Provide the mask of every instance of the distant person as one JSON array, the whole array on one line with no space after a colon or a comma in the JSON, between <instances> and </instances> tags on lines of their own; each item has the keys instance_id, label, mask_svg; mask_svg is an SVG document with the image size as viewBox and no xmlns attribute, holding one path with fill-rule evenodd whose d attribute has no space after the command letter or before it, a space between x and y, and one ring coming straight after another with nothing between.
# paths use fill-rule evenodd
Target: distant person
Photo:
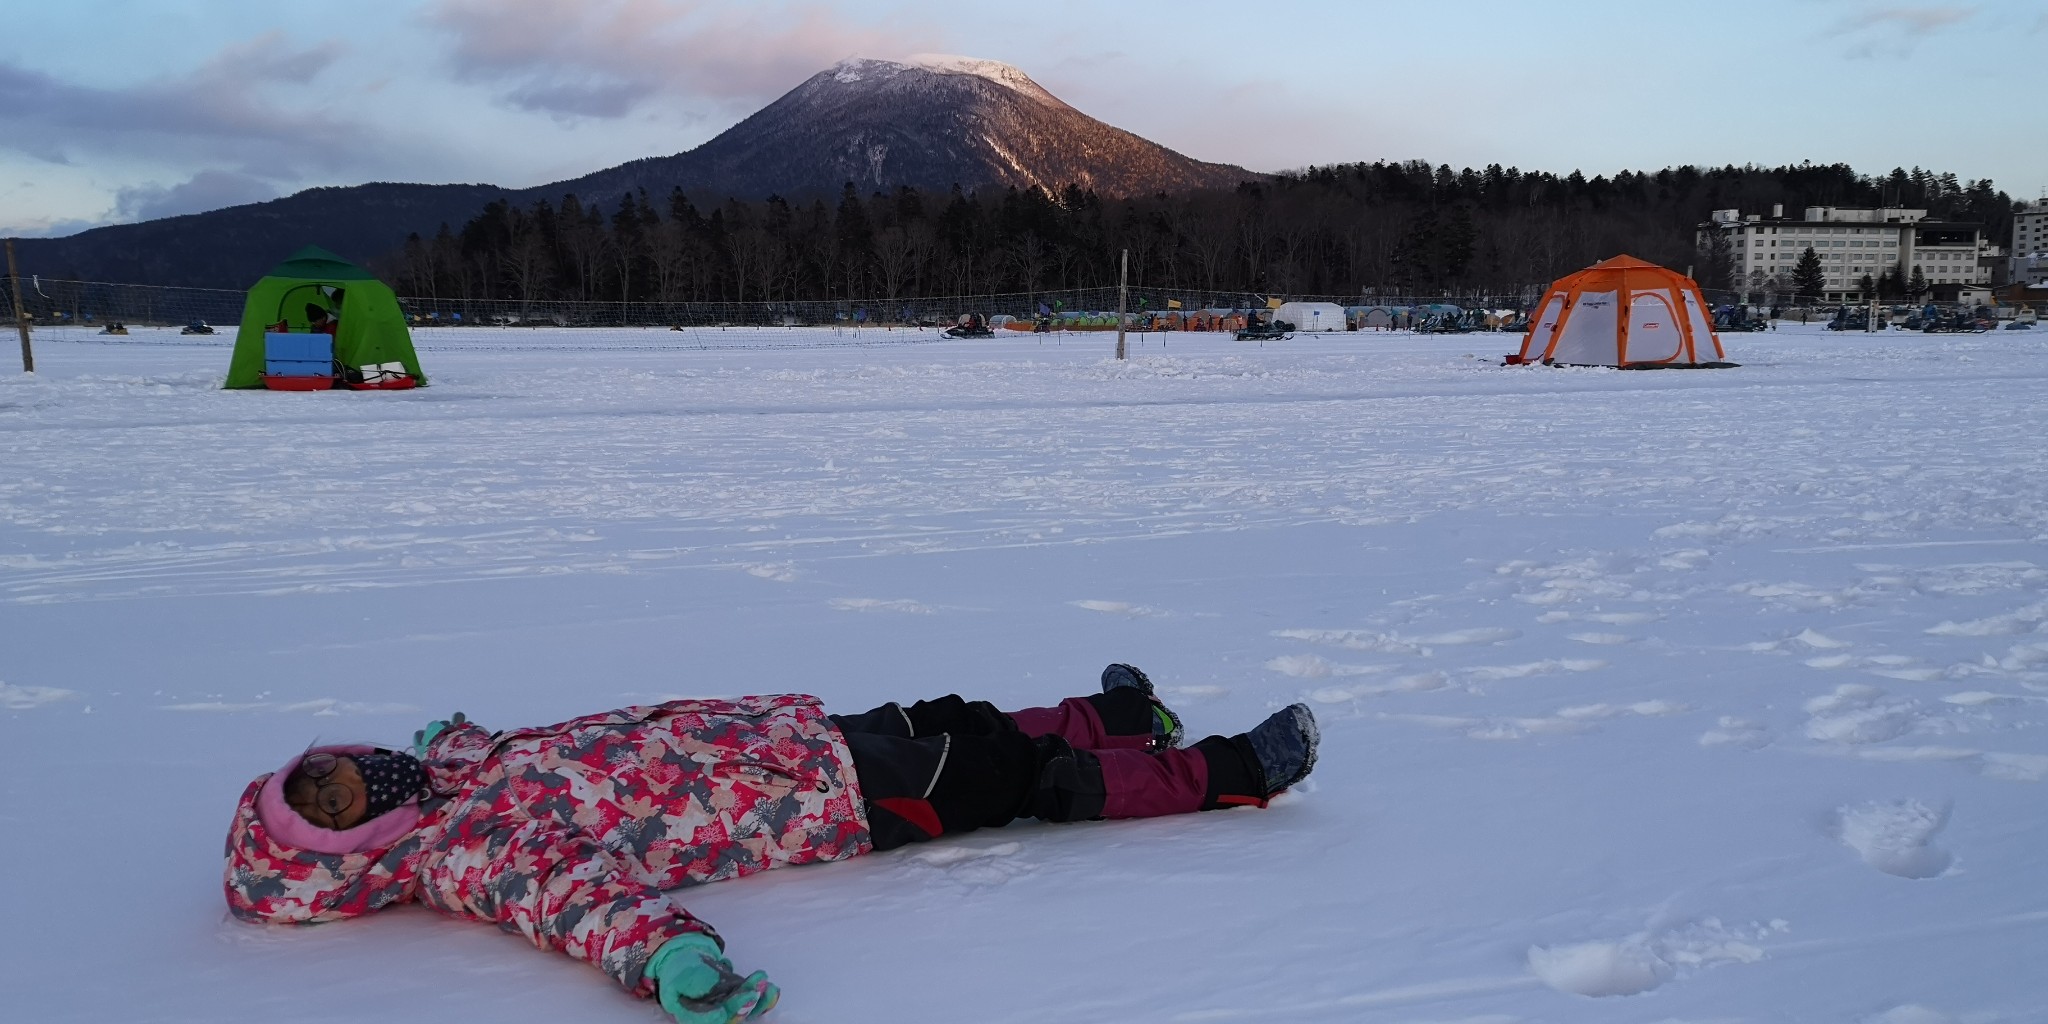
<instances>
[{"instance_id":1,"label":"distant person","mask_svg":"<svg viewBox=\"0 0 2048 1024\"><path fill-rule=\"evenodd\" d=\"M670 902L662 890L733 878L780 866L839 860L1032 817L1057 822L1158 816L1266 803L1311 773L1319 736L1310 708L1296 703L1244 734L1210 737L1182 750L1182 725L1141 670L1115 663L1101 673L1101 693L1010 713L954 695L850 715L826 715L817 698L795 694L678 701L599 713L552 726L491 732L457 714L417 732L409 752L359 744L315 746L245 788L227 838L225 892L231 912L247 921L296 924L335 921L416 900L447 916L480 921L592 963L637 996L656 999L679 1024L727 1024L766 1013L780 994L764 973L738 974L716 929Z\"/></svg>"},{"instance_id":2,"label":"distant person","mask_svg":"<svg viewBox=\"0 0 2048 1024\"><path fill-rule=\"evenodd\" d=\"M334 335L338 334L338 318L332 316L324 306L314 303L308 303L304 306L310 332Z\"/></svg>"}]
</instances>

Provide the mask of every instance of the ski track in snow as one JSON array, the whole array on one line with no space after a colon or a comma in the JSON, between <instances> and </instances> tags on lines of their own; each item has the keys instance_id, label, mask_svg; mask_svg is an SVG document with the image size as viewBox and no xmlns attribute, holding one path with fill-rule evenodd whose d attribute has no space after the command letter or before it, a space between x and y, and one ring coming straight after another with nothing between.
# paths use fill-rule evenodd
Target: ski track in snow
<instances>
[{"instance_id":1,"label":"ski track in snow","mask_svg":"<svg viewBox=\"0 0 2048 1024\"><path fill-rule=\"evenodd\" d=\"M260 678L229 664L216 683L120 687L0 650L0 716L41 730L129 715L151 736L214 728L400 734L453 700L545 716L595 702L840 685L877 700L1018 684L998 697L1038 697L1080 662L1133 659L1188 719L1190 739L1307 700L1325 727L1318 775L1264 812L1231 811L1198 821L990 830L861 862L887 889L849 899L887 925L934 923L933 947L1020 991L1056 957L1134 957L1147 987L1035 994L994 1019L1546 1021L1822 1019L1901 1024L2006 1020L2048 998L2038 980L1941 987L1931 943L1974 942L1972 962L1994 964L2042 935L2030 874L2048 741L2048 454L2038 440L2048 354L2001 336L1862 341L1794 330L1733 341L1744 370L1695 374L1506 370L1485 356L1507 339L1358 337L1251 348L1178 336L1119 365L1081 339L782 350L789 332L726 332L691 352L649 332L422 332L436 386L409 394L281 396L216 391L222 347L72 345L50 330L50 372L0 383L0 613L62 623L185 622L181 609L263 609ZM509 673L394 690L290 673L394 650L485 652L557 618L583 693ZM881 952L842 946L851 973L756 932L736 947L776 969L792 1019L831 1019L813 985L872 976ZM1142 952L1086 915L1098 903L1121 922L1243 935L1230 976ZM951 945L941 923L958 914L1029 923L1070 895L1084 905L1045 947L975 961L982 939ZM400 631L297 635L296 609L389 607L409 616ZM772 912L842 899L776 873L752 892ZM858 690L866 662L911 667L887 682L931 693ZM757 661L812 669L788 684L747 675ZM529 613L504 624L453 613L469 604ZM731 599L742 615L700 627L706 604ZM1850 947L1884 958L1880 968L1833 964ZM212 1007L205 994L163 983L181 1007ZM645 1016L629 1001L595 1009L604 1020ZM1285 553L1295 537L1330 546L1311 558ZM616 590L651 596L625 610L602 602ZM1850 985L1882 968L1895 987Z\"/></svg>"}]
</instances>

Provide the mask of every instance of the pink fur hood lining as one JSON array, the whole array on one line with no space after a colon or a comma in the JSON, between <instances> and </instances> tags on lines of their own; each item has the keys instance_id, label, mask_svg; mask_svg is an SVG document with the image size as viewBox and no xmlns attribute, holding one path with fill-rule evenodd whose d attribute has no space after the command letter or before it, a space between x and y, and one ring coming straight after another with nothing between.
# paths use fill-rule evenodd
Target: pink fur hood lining
<instances>
[{"instance_id":1,"label":"pink fur hood lining","mask_svg":"<svg viewBox=\"0 0 2048 1024\"><path fill-rule=\"evenodd\" d=\"M294 757L265 781L256 799L257 816L274 842L288 847L326 854L358 853L390 847L411 832L418 824L420 813L417 797L383 814L345 830L328 829L308 821L286 803L283 791L287 777L306 757L319 753L356 755L373 753L380 748L359 744L318 746Z\"/></svg>"}]
</instances>

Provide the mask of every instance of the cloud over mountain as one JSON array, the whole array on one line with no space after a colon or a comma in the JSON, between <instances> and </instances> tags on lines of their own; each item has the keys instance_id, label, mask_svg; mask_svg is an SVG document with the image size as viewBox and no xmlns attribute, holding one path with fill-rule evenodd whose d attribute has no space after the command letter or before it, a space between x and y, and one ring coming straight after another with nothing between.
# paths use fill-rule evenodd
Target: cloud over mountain
<instances>
[{"instance_id":1,"label":"cloud over mountain","mask_svg":"<svg viewBox=\"0 0 2048 1024\"><path fill-rule=\"evenodd\" d=\"M919 43L926 33L908 28L893 30L858 26L822 6L767 3L738 6L691 0L435 0L421 16L450 40L448 60L458 79L493 86L500 101L516 108L571 118L619 118L657 97L714 103L756 101L772 96L816 69L859 49L890 50Z\"/></svg>"}]
</instances>

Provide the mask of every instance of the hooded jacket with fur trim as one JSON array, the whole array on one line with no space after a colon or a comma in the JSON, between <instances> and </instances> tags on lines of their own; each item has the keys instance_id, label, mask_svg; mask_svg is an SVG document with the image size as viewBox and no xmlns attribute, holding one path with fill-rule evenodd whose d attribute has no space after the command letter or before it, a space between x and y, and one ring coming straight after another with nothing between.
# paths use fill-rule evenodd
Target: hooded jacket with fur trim
<instances>
[{"instance_id":1,"label":"hooded jacket with fur trim","mask_svg":"<svg viewBox=\"0 0 2048 1024\"><path fill-rule=\"evenodd\" d=\"M624 708L542 728L492 734L471 722L442 731L425 752L430 794L345 831L313 826L283 803L282 786L298 759L250 783L239 804L226 843L225 893L232 913L246 921L310 923L344 919L415 899L451 916L490 922L536 943L588 961L640 996L653 993L644 966L661 944L680 934L717 932L669 901L663 890L731 878L782 865L846 859L872 848L847 743L810 695L778 695ZM318 751L364 754L370 747L329 746Z\"/></svg>"}]
</instances>

